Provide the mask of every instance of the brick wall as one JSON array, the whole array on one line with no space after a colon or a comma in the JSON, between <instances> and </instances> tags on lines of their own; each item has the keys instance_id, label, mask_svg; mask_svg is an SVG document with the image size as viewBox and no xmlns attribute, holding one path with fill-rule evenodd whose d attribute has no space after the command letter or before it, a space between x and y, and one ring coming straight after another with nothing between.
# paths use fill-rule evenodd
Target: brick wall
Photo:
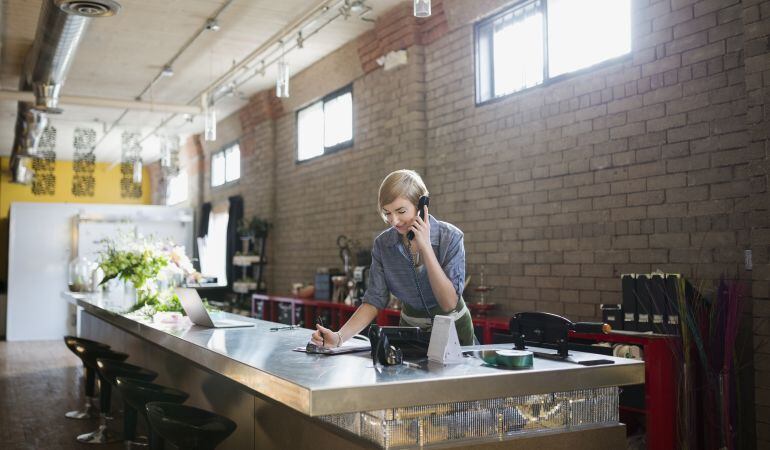
<instances>
[{"instance_id":1,"label":"brick wall","mask_svg":"<svg viewBox=\"0 0 770 450\"><path fill-rule=\"evenodd\" d=\"M768 177L770 147L767 140L770 135L770 62L770 1L746 0L742 2L743 11L745 80L747 93L747 128L750 136L748 146L761 156L759 161L751 165L751 186L750 206L751 246L754 263L752 282L754 329L755 395L757 448L770 449L770 345L767 341L770 337L770 265L769 253L770 235L770 201Z\"/></svg>"},{"instance_id":2,"label":"brick wall","mask_svg":"<svg viewBox=\"0 0 770 450\"><path fill-rule=\"evenodd\" d=\"M281 265L291 244L279 238L291 228L298 236L328 227L351 233L348 222L366 220L358 239L367 241L380 230L377 216L370 217L381 177L395 167L414 167L422 171L435 198L432 211L465 230L470 274L477 274L483 264L496 290L491 296L506 310L545 309L577 318L597 318L599 303L617 301L619 273L663 269L711 280L722 274L747 279L741 263L751 240L748 199L753 190L766 191L751 175L755 163L765 158L764 149L750 144L743 59L743 17L753 8L738 1L638 0L634 9L634 48L630 56L543 87L534 88L479 107L474 102L472 19L485 15L464 2L446 2L461 10L424 26L409 15L407 3L382 16L376 28L357 39L359 68L367 68L376 52L366 51L375 35L379 51L388 51L410 42L408 65L389 72L380 69L327 73L331 61L353 61L349 45L294 77L292 81L301 98L280 102L267 91L254 97L245 109L220 123L218 142L203 144L202 201L216 201L238 193L244 195L247 211L275 218L278 251L276 265ZM354 148L304 163L295 163L295 110L353 81L356 129ZM230 186L209 189L209 154L238 139L242 148L242 179ZM333 243L325 243L318 258L336 261ZM285 271L285 280L298 278L314 268L295 269ZM311 82L324 78L324 89L313 92ZM405 23L407 39L394 23ZM491 9L502 2L486 1ZM441 2L433 10L443 11Z\"/></svg>"},{"instance_id":3,"label":"brick wall","mask_svg":"<svg viewBox=\"0 0 770 450\"><path fill-rule=\"evenodd\" d=\"M374 29L292 78L292 98L279 102L267 91L255 96L239 115L240 133L216 141L241 138L243 179L232 186L212 190L208 186L208 165L203 163L202 202L243 194L247 215L258 214L275 223L269 244L268 290L284 294L295 281L311 282L317 266L341 267L335 240L342 233L366 246L384 227L375 210L376 190L383 176L397 168L412 167L423 173L432 195L431 213L460 227L466 234L467 272L476 284L483 265L487 284L497 287L490 296L502 311L541 310L563 314L574 320L599 318L599 304L619 302L619 274L660 269L708 282L724 275L749 282L750 312L755 319L757 435L760 448L769 446L770 398L769 294L768 131L768 24L769 0L635 0L633 10L633 51L628 57L477 107L474 98L473 22L506 4L501 0L434 2L434 16L426 21L412 18L407 2L380 16ZM354 94L355 147L303 163L295 163L295 110L352 81ZM408 48L408 65L385 73L375 62L385 52ZM753 250L754 271L743 268L743 251ZM207 144L203 150L206 158L214 148Z\"/></svg>"},{"instance_id":4,"label":"brick wall","mask_svg":"<svg viewBox=\"0 0 770 450\"><path fill-rule=\"evenodd\" d=\"M445 38L425 48L430 155L427 176L443 214L465 230L470 273L477 273L483 263L491 285L499 286L492 297L514 310L542 310L584 319L598 317L598 304L618 302L619 274L660 270L685 273L694 278L745 277L738 263L749 240L745 200L749 193L749 163L761 156L747 146L746 101L742 61L741 2L638 2L633 10L634 44L630 57L544 87L528 90L488 105L474 107L473 37L471 23L460 26Z\"/></svg>"}]
</instances>

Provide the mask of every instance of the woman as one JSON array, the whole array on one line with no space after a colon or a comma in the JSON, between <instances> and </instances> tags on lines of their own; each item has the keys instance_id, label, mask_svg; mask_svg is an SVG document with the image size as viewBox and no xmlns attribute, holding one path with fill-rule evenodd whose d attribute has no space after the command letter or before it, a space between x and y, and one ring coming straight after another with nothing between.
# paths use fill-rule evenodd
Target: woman
<instances>
[{"instance_id":1,"label":"woman","mask_svg":"<svg viewBox=\"0 0 770 450\"><path fill-rule=\"evenodd\" d=\"M380 234L374 241L368 287L363 297L363 302L342 328L335 332L320 325L310 339L317 346L337 347L354 335L359 333L375 319L379 310L386 307L391 293L401 300L402 306L400 326L418 326L423 329L430 329L432 322L430 318L438 314L453 317L461 345L472 345L474 341L472 319L462 297L465 277L465 256L462 231L450 224L436 219L428 214L428 207L424 207L424 215L428 220L423 220L418 214L417 207L420 197L429 195L422 178L413 170L398 170L385 177L379 189L378 208L383 219L391 227ZM411 240L406 237L411 230L415 237ZM415 270L419 286L415 281Z\"/></svg>"}]
</instances>

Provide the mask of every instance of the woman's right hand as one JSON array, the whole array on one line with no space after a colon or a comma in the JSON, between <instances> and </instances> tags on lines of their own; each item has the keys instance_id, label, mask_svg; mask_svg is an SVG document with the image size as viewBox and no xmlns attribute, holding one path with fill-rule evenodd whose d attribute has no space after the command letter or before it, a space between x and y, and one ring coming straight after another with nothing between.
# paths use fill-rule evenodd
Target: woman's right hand
<instances>
[{"instance_id":1,"label":"woman's right hand","mask_svg":"<svg viewBox=\"0 0 770 450\"><path fill-rule=\"evenodd\" d=\"M340 343L338 342L340 338L339 334L318 324L316 324L316 331L312 334L311 338L311 342L315 345L319 347L333 348L339 346Z\"/></svg>"}]
</instances>

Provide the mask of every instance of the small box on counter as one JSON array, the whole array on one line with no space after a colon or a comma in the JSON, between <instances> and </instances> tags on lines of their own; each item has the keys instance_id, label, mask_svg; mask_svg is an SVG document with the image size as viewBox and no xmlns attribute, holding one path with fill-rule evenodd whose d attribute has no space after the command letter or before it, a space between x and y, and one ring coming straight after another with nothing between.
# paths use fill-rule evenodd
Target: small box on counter
<instances>
[{"instance_id":1,"label":"small box on counter","mask_svg":"<svg viewBox=\"0 0 770 450\"><path fill-rule=\"evenodd\" d=\"M668 274L657 271L650 274L625 274L621 276L623 330L645 332L650 331L660 334L680 334L679 303L680 299L678 285L681 274ZM685 280L684 285L684 297L688 303L696 294L691 284ZM604 310L605 305L602 305L604 321L610 323Z\"/></svg>"},{"instance_id":2,"label":"small box on counter","mask_svg":"<svg viewBox=\"0 0 770 450\"><path fill-rule=\"evenodd\" d=\"M637 317L636 331L644 332L652 330L651 321L652 302L651 289L651 281L648 275L638 274L636 280L636 288L635 292Z\"/></svg>"},{"instance_id":3,"label":"small box on counter","mask_svg":"<svg viewBox=\"0 0 770 450\"><path fill-rule=\"evenodd\" d=\"M602 321L607 324L611 326L613 330L622 330L624 325L622 309L622 305L618 304L601 304L600 306L602 313Z\"/></svg>"},{"instance_id":4,"label":"small box on counter","mask_svg":"<svg viewBox=\"0 0 770 450\"><path fill-rule=\"evenodd\" d=\"M666 315L664 327L666 334L679 334L680 330L679 313L679 306L677 290L677 286L679 275L669 275L666 277L665 282L666 310Z\"/></svg>"},{"instance_id":5,"label":"small box on counter","mask_svg":"<svg viewBox=\"0 0 770 450\"><path fill-rule=\"evenodd\" d=\"M650 281L651 307L650 313L651 321L651 328L654 333L665 334L667 330L665 329L667 304L665 288L665 279L662 274L652 274Z\"/></svg>"},{"instance_id":6,"label":"small box on counter","mask_svg":"<svg viewBox=\"0 0 770 450\"><path fill-rule=\"evenodd\" d=\"M621 276L622 290L622 301L623 323L623 330L637 331L637 323L636 280L635 275L627 274Z\"/></svg>"}]
</instances>

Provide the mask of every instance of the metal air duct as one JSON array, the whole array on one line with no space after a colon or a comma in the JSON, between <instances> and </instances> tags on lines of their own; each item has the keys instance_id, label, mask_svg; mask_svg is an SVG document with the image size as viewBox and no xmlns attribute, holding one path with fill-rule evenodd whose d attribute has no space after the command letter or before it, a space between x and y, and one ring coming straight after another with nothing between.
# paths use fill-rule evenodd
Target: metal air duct
<instances>
[{"instance_id":1,"label":"metal air duct","mask_svg":"<svg viewBox=\"0 0 770 450\"><path fill-rule=\"evenodd\" d=\"M20 91L32 91L35 96L35 103L19 102L11 166L15 168L18 164L15 159L36 153L36 144L45 126L45 114L62 112L57 107L61 89L76 52L91 18L111 16L119 12L121 6L113 0L43 0L35 37L31 50L26 59L19 85ZM18 180L14 169L12 175L13 182L24 182L23 178Z\"/></svg>"}]
</instances>

